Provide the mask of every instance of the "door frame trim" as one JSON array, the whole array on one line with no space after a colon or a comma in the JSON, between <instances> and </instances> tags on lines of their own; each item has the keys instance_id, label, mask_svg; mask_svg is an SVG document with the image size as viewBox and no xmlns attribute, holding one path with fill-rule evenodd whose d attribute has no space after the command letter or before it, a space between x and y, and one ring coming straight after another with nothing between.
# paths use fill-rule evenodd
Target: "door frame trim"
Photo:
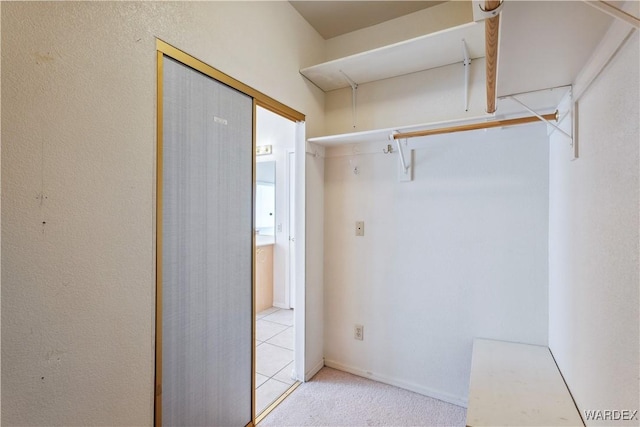
<instances>
[{"instance_id":1,"label":"door frame trim","mask_svg":"<svg viewBox=\"0 0 640 427\"><path fill-rule=\"evenodd\" d=\"M179 49L159 39L156 39L156 50L194 69L255 99L258 105L295 122L305 121L305 115L287 106L259 91L224 73Z\"/></svg>"}]
</instances>

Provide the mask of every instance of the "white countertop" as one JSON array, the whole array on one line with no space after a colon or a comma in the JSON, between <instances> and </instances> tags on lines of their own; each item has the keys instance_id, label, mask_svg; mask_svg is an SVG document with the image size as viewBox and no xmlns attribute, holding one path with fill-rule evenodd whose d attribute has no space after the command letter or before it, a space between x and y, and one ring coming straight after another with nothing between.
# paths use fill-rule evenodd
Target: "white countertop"
<instances>
[{"instance_id":1,"label":"white countertop","mask_svg":"<svg viewBox=\"0 0 640 427\"><path fill-rule=\"evenodd\" d=\"M268 235L258 235L260 234L256 235L256 247L258 247L272 245L276 242L274 236Z\"/></svg>"}]
</instances>

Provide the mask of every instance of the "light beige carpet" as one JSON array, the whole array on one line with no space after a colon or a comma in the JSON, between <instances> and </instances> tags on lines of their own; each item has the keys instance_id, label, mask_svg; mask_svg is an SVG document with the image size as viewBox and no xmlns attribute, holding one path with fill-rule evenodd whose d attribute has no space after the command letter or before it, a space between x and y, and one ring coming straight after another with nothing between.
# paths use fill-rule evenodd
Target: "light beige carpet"
<instances>
[{"instance_id":1,"label":"light beige carpet","mask_svg":"<svg viewBox=\"0 0 640 427\"><path fill-rule=\"evenodd\" d=\"M259 423L258 427L307 426L465 426L466 409L402 389L325 367L311 381L302 384L286 399Z\"/></svg>"}]
</instances>

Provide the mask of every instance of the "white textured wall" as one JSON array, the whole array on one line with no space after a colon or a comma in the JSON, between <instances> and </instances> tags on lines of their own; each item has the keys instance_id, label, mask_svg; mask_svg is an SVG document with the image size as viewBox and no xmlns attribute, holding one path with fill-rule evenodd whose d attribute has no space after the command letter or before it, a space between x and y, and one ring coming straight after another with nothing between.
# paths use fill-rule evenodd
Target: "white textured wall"
<instances>
[{"instance_id":1,"label":"white textured wall","mask_svg":"<svg viewBox=\"0 0 640 427\"><path fill-rule=\"evenodd\" d=\"M2 203L2 422L7 425L148 425L152 424L154 347L154 183L156 88L156 36L308 115L307 129L310 136L323 130L323 94L299 75L298 68L323 61L324 42L287 2L17 2L2 4Z\"/></svg>"},{"instance_id":2,"label":"white textured wall","mask_svg":"<svg viewBox=\"0 0 640 427\"><path fill-rule=\"evenodd\" d=\"M325 314L325 356L327 364L462 405L466 404L473 337L480 337L547 345L548 139L543 125L529 125L511 129L461 133L411 140L411 144L423 147L414 151L415 179L411 182L398 182L398 156L381 154L386 143L375 145L375 153L331 157L349 151L341 148L327 150L325 169ZM364 341L356 341L353 336L355 323L364 325ZM365 237L354 236L356 220L365 220ZM357 165L360 173L355 175L352 168ZM371 147L360 147L362 153Z\"/></svg>"},{"instance_id":3,"label":"white textured wall","mask_svg":"<svg viewBox=\"0 0 640 427\"><path fill-rule=\"evenodd\" d=\"M639 386L640 347L639 342L639 207L639 140L640 95L639 78L639 40L637 30L579 102L579 159L572 162L566 140L554 135L550 152L549 282L549 340L551 349L580 410L637 410L640 399ZM599 423L587 421L587 425L612 425L612 420ZM637 419L627 424L638 425ZM627 425L619 420L615 425Z\"/></svg>"}]
</instances>

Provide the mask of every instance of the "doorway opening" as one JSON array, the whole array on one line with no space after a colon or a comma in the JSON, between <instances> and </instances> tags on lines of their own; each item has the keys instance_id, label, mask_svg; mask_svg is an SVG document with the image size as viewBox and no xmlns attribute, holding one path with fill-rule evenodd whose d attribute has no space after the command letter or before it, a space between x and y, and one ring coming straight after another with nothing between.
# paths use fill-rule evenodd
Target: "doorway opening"
<instances>
[{"instance_id":1,"label":"doorway opening","mask_svg":"<svg viewBox=\"0 0 640 427\"><path fill-rule=\"evenodd\" d=\"M255 310L256 352L255 375L256 416L260 415L290 389L297 381L294 364L296 356L294 342L295 246L295 167L296 123L259 106L256 110L256 134L255 243Z\"/></svg>"}]
</instances>

